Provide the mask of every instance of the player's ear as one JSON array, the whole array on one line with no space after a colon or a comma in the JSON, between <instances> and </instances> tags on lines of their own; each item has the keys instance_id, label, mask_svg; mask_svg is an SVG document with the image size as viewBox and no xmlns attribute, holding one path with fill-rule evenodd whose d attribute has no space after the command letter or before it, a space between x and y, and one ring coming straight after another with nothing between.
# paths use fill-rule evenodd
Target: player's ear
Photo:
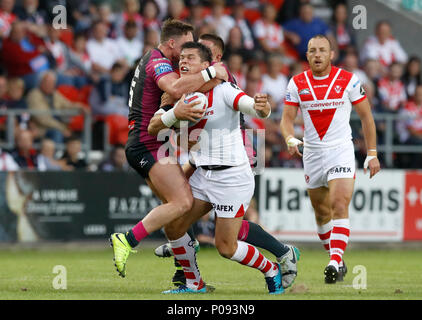
<instances>
[{"instance_id":1,"label":"player's ear","mask_svg":"<svg viewBox=\"0 0 422 320\"><path fill-rule=\"evenodd\" d=\"M333 60L335 55L335 51L331 49L330 54L330 60Z\"/></svg>"},{"instance_id":2,"label":"player's ear","mask_svg":"<svg viewBox=\"0 0 422 320\"><path fill-rule=\"evenodd\" d=\"M173 39L169 39L168 42L168 46L172 49L174 49L175 45L175 40Z\"/></svg>"}]
</instances>

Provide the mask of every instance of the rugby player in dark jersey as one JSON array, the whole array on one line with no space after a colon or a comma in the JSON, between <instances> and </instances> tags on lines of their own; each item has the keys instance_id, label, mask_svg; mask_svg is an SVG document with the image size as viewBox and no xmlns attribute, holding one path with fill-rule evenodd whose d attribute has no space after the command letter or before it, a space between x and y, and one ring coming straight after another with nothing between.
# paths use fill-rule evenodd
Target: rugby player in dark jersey
<instances>
[{"instance_id":1,"label":"rugby player in dark jersey","mask_svg":"<svg viewBox=\"0 0 422 320\"><path fill-rule=\"evenodd\" d=\"M163 204L153 209L133 228L126 233L113 233L109 239L113 247L115 265L120 276L124 277L126 273L126 262L130 252L145 237L186 213L191 209L193 202L192 193L188 182L179 164L174 160L168 158L158 159L158 151L162 143L154 136L149 135L147 128L152 117L159 107L162 93L166 92L175 99L179 99L184 93L197 91L208 82L212 82L218 79L227 80L227 73L225 68L218 64L207 68L196 74L192 74L182 78L174 71L173 66L178 62L182 44L193 39L193 26L177 20L167 20L162 27L159 46L143 56L135 71L130 87L129 98L129 135L125 150L128 162L145 180L155 194L162 200ZM182 120L192 120L200 117L201 112L193 109L194 103L190 104L180 104L167 113L167 116Z\"/></svg>"},{"instance_id":2,"label":"rugby player in dark jersey","mask_svg":"<svg viewBox=\"0 0 422 320\"><path fill-rule=\"evenodd\" d=\"M272 235L268 233L259 225L243 219L241 229L238 236L239 240L241 240L269 251L275 255L282 268L283 276L282 282L284 288L290 287L293 283L297 274L297 260L299 260L299 256L291 245L285 245L277 240ZM220 62L224 52L224 42L219 36L212 34L201 34L198 41L208 47L211 51L213 60L212 65ZM172 283L177 286L186 284L186 279L182 267L175 258L176 271L172 279ZM255 157L254 151L246 133L244 125L243 114L240 114L241 120L241 127L245 147L249 158ZM159 247L155 251L155 255L163 257L169 257L173 255L169 242ZM189 162L182 166L188 179L193 174L195 167ZM237 84L236 80L225 65L223 64L227 71L228 75L228 81L234 84ZM160 128L164 128L160 122L160 115L153 118L151 125L154 126L155 121ZM194 240L192 228L187 234ZM197 241L194 246L199 246ZM295 260L295 263L290 262ZM196 250L200 249L196 247Z\"/></svg>"}]
</instances>

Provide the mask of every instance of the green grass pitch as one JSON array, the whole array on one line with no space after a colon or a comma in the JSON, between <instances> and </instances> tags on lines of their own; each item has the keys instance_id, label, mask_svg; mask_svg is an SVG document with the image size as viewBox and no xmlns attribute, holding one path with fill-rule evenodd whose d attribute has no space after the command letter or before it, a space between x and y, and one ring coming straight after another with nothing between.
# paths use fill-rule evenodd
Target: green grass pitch
<instances>
[{"instance_id":1,"label":"green grass pitch","mask_svg":"<svg viewBox=\"0 0 422 320\"><path fill-rule=\"evenodd\" d=\"M293 287L286 290L285 294L278 296L267 295L264 278L260 272L220 257L214 248L202 248L198 254L198 263L204 280L216 287L214 293L195 295L162 295L161 291L171 288L170 280L174 271L172 259L155 258L152 248L143 247L129 257L126 279L120 278L114 268L111 248L84 249L82 244L77 250L53 248L45 249L8 249L4 248L0 250L0 299L133 299L159 300L164 299L181 300L196 299L218 300L307 299L422 299L422 250L411 249L375 250L349 249L345 256L349 271L344 282L331 285L323 284L323 270L329 259L322 249L302 249L299 264L299 274ZM63 290L54 289L53 284L55 277L64 275L52 273L55 265L60 265L66 268L67 289ZM358 265L365 266L367 273L367 289L357 289L353 287L353 279L363 273L353 273L353 268ZM275 259L270 253L264 252L268 258Z\"/></svg>"}]
</instances>

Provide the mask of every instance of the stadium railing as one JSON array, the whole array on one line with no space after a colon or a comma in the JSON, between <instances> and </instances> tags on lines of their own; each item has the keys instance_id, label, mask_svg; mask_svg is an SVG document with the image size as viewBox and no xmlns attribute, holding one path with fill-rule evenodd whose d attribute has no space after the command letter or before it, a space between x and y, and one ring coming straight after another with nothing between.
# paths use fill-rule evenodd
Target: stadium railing
<instances>
[{"instance_id":1,"label":"stadium railing","mask_svg":"<svg viewBox=\"0 0 422 320\"><path fill-rule=\"evenodd\" d=\"M42 110L18 109L12 110L0 110L0 117L7 116L6 125L6 130L5 141L0 141L0 147L9 150L13 149L15 146L15 123L16 117L21 115L28 114L32 116L35 115L49 115L65 117L71 117L79 115L84 115L82 134L81 143L82 141L82 149L86 154L89 158L89 154L92 149L92 115L89 113L84 113L79 110L50 110L46 111ZM62 150L65 148L64 144L56 144L56 150ZM40 148L39 144L34 143L34 148Z\"/></svg>"}]
</instances>

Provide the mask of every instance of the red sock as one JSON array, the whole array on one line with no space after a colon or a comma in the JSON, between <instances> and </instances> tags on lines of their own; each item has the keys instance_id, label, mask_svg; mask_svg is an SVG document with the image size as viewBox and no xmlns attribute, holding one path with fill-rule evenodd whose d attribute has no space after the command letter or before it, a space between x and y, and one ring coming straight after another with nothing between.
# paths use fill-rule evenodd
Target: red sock
<instances>
[{"instance_id":1,"label":"red sock","mask_svg":"<svg viewBox=\"0 0 422 320\"><path fill-rule=\"evenodd\" d=\"M330 242L330 265L334 265L338 271L338 267L342 260L342 257L345 251L347 246L350 233L350 224L349 219L337 219L333 221L333 228L331 233Z\"/></svg>"},{"instance_id":2,"label":"red sock","mask_svg":"<svg viewBox=\"0 0 422 320\"><path fill-rule=\"evenodd\" d=\"M333 222L331 219L329 222L325 224L320 226L318 224L317 228L317 232L320 239L324 247L328 254L330 254L330 238L333 226Z\"/></svg>"},{"instance_id":3,"label":"red sock","mask_svg":"<svg viewBox=\"0 0 422 320\"><path fill-rule=\"evenodd\" d=\"M146 230L144 226L142 221L140 221L132 230L133 234L138 242L142 240L144 238L150 234L146 231Z\"/></svg>"}]
</instances>

